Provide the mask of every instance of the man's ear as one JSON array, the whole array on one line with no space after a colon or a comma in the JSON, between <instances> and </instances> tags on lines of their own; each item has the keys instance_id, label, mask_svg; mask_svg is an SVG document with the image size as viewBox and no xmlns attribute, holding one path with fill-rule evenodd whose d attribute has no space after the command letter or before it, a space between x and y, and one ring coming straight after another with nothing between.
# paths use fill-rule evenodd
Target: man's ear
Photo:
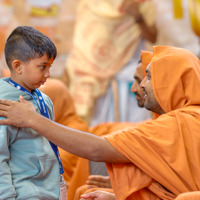
<instances>
[{"instance_id":1,"label":"man's ear","mask_svg":"<svg viewBox=\"0 0 200 200\"><path fill-rule=\"evenodd\" d=\"M12 63L12 67L15 72L19 74L23 73L22 72L22 65L21 67L22 62L18 60L14 60Z\"/></svg>"}]
</instances>

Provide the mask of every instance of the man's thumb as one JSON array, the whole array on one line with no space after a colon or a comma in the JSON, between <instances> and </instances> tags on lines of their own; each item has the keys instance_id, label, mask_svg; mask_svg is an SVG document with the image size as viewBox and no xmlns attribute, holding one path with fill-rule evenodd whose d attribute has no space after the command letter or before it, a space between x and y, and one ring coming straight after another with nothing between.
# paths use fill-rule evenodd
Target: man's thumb
<instances>
[{"instance_id":1,"label":"man's thumb","mask_svg":"<svg viewBox=\"0 0 200 200\"><path fill-rule=\"evenodd\" d=\"M27 102L23 97L21 94L19 97L19 102L22 103L26 103Z\"/></svg>"}]
</instances>

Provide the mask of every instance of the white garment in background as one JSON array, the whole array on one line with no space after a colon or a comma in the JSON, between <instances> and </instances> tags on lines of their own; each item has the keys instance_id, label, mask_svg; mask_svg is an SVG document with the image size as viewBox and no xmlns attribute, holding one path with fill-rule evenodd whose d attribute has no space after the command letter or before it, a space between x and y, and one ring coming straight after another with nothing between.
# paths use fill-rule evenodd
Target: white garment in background
<instances>
[{"instance_id":1,"label":"white garment in background","mask_svg":"<svg viewBox=\"0 0 200 200\"><path fill-rule=\"evenodd\" d=\"M137 101L134 94L130 92L130 86L133 82L134 81L133 76L134 73L139 60L140 54L142 49L144 49L144 40L141 40L141 41L134 56L131 60L115 77L116 81L117 81L118 91L119 97L118 95L119 105L120 121L123 122L138 122L146 120L152 118L152 113L144 108L142 108L138 107ZM107 122L114 122L115 120L114 104L113 97L113 93L112 89L110 85L105 95L102 96L97 99L95 103L93 116L90 122L90 126L94 126L100 123Z\"/></svg>"},{"instance_id":2,"label":"white garment in background","mask_svg":"<svg viewBox=\"0 0 200 200\"><path fill-rule=\"evenodd\" d=\"M182 4L183 16L182 18L174 18L173 4L173 0L153 0L157 14L156 15L156 24L158 32L157 44L160 45L174 46L184 48L193 52L197 57L200 53L200 48L199 39L195 34L192 29L191 22L190 24L190 19L188 7L188 0L181 0Z\"/></svg>"}]
</instances>

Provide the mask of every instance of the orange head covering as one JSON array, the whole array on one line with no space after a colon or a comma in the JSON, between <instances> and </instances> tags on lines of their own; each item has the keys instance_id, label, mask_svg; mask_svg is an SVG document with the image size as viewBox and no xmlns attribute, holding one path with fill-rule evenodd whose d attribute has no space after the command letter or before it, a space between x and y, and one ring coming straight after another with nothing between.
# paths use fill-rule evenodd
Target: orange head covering
<instances>
[{"instance_id":1,"label":"orange head covering","mask_svg":"<svg viewBox=\"0 0 200 200\"><path fill-rule=\"evenodd\" d=\"M189 51L181 48L172 47L168 46L155 46L153 49L153 57L151 63L151 68L152 84L155 95L158 102L164 111L167 112L180 108L191 105L200 105L199 85L200 87L200 63L198 58Z\"/></svg>"},{"instance_id":2,"label":"orange head covering","mask_svg":"<svg viewBox=\"0 0 200 200\"><path fill-rule=\"evenodd\" d=\"M142 50L141 53L140 57L142 65L142 67L143 79L146 75L146 68L150 62L153 57L153 53L151 52Z\"/></svg>"}]
</instances>

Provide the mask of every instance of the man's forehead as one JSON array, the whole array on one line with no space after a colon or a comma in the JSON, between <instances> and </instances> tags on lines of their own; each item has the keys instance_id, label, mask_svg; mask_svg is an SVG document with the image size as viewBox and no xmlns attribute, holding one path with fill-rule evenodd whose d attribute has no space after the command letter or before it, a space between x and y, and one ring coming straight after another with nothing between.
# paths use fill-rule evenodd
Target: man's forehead
<instances>
[{"instance_id":1,"label":"man's forehead","mask_svg":"<svg viewBox=\"0 0 200 200\"><path fill-rule=\"evenodd\" d=\"M146 71L147 72L151 72L151 64L150 62L147 66Z\"/></svg>"},{"instance_id":2,"label":"man's forehead","mask_svg":"<svg viewBox=\"0 0 200 200\"><path fill-rule=\"evenodd\" d=\"M143 78L142 67L142 63L139 63L136 68L134 75L134 77L139 77L141 80Z\"/></svg>"}]
</instances>

